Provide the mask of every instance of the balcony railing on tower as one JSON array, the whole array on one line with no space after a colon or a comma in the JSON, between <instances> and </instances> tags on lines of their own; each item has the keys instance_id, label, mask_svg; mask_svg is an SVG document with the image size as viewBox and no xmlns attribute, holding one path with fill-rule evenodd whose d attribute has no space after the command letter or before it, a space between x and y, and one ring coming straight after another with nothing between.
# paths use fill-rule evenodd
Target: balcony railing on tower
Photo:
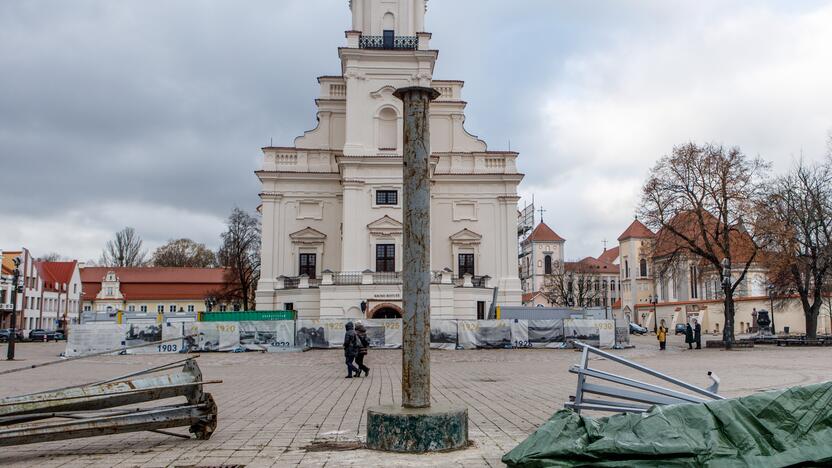
<instances>
[{"instance_id":1,"label":"balcony railing on tower","mask_svg":"<svg viewBox=\"0 0 832 468\"><path fill-rule=\"evenodd\" d=\"M418 47L418 40L417 36L395 36L391 35L375 36L366 36L362 35L359 39L359 47L363 49L376 49L399 50L416 50Z\"/></svg>"},{"instance_id":2,"label":"balcony railing on tower","mask_svg":"<svg viewBox=\"0 0 832 468\"><path fill-rule=\"evenodd\" d=\"M335 272L328 270L324 270L320 279L312 279L305 275L298 277L291 277L281 276L277 278L276 289L282 290L289 289L301 289L318 288L324 286L384 285L401 285L403 280L401 272L375 272L368 270L361 272ZM453 272L449 269L431 272L431 284L448 284L456 287L477 288L490 288L490 276L474 276L469 273L460 278L454 278Z\"/></svg>"}]
</instances>

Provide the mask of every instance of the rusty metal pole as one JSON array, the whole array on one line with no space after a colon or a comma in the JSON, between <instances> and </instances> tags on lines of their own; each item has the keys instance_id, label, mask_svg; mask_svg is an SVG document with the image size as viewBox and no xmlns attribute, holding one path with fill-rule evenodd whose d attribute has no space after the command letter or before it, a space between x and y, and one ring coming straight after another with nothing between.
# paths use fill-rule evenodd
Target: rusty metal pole
<instances>
[{"instance_id":1,"label":"rusty metal pole","mask_svg":"<svg viewBox=\"0 0 832 468\"><path fill-rule=\"evenodd\" d=\"M429 114L430 102L440 96L436 90L423 87L410 87L397 90L394 95L404 102L403 195L403 298L402 406L388 405L369 408L367 412L367 447L371 449L410 453L433 452L465 448L468 443L468 415L466 407L444 404L431 405L430 387L430 153Z\"/></svg>"},{"instance_id":2,"label":"rusty metal pole","mask_svg":"<svg viewBox=\"0 0 832 468\"><path fill-rule=\"evenodd\" d=\"M403 308L402 404L406 408L426 408L430 406L430 209L430 178L429 167L430 149L429 112L430 102L440 95L435 89L423 87L408 87L397 90L393 95L403 101L404 116L403 129L404 146L403 151Z\"/></svg>"}]
</instances>

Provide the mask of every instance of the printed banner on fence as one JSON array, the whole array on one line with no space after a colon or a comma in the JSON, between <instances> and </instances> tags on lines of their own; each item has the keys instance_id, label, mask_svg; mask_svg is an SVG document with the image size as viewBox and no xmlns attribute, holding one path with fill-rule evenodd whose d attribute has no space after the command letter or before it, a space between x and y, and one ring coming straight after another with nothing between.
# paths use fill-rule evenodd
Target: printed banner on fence
<instances>
[{"instance_id":1,"label":"printed banner on fence","mask_svg":"<svg viewBox=\"0 0 832 468\"><path fill-rule=\"evenodd\" d=\"M132 346L162 341L162 325L158 323L156 319L140 319L136 320L132 320L127 323L126 342L126 346ZM127 353L132 354L145 354L175 352L178 351L169 351L167 347L164 351L160 345L154 345L150 346L145 346L128 350Z\"/></svg>"},{"instance_id":2,"label":"printed banner on fence","mask_svg":"<svg viewBox=\"0 0 832 468\"><path fill-rule=\"evenodd\" d=\"M166 320L162 326L162 339L166 343L161 343L154 347L158 353L176 353L183 352L183 346L187 347L184 339L187 329L191 327L194 322L190 321L185 322L172 320ZM177 338L181 338L178 340L173 340Z\"/></svg>"},{"instance_id":3,"label":"printed banner on fence","mask_svg":"<svg viewBox=\"0 0 832 468\"><path fill-rule=\"evenodd\" d=\"M630 344L630 336L629 323L626 318L620 317L615 319L615 343L620 345L625 346Z\"/></svg>"},{"instance_id":4,"label":"printed banner on fence","mask_svg":"<svg viewBox=\"0 0 832 468\"><path fill-rule=\"evenodd\" d=\"M373 319L371 320L362 320L361 323L365 326L370 344L370 348L387 349L396 349L401 348L403 339L401 319ZM343 336L341 341L343 342Z\"/></svg>"},{"instance_id":5,"label":"printed banner on fence","mask_svg":"<svg viewBox=\"0 0 832 468\"><path fill-rule=\"evenodd\" d=\"M188 335L197 335L194 342L187 344L191 351L235 351L241 349L240 342L239 322L197 322L188 325L186 329Z\"/></svg>"},{"instance_id":6,"label":"printed banner on fence","mask_svg":"<svg viewBox=\"0 0 832 468\"><path fill-rule=\"evenodd\" d=\"M474 320L466 321L458 321L459 333L458 339L460 347L464 349L503 349L512 347L511 324L511 320Z\"/></svg>"},{"instance_id":7,"label":"printed banner on fence","mask_svg":"<svg viewBox=\"0 0 832 468\"><path fill-rule=\"evenodd\" d=\"M564 330L564 320L529 320L527 323L527 328L529 347L536 348L562 348L566 346Z\"/></svg>"},{"instance_id":8,"label":"printed banner on fence","mask_svg":"<svg viewBox=\"0 0 832 468\"><path fill-rule=\"evenodd\" d=\"M615 342L615 329L613 320L595 320L573 319L566 319L564 322L564 332L566 341L581 341L592 346L603 348L611 348Z\"/></svg>"},{"instance_id":9,"label":"printed banner on fence","mask_svg":"<svg viewBox=\"0 0 832 468\"><path fill-rule=\"evenodd\" d=\"M73 325L69 328L65 353L67 357L79 356L121 348L125 345L125 337L127 329L126 325L104 322L93 322L88 324L77 324Z\"/></svg>"},{"instance_id":10,"label":"printed banner on fence","mask_svg":"<svg viewBox=\"0 0 832 468\"><path fill-rule=\"evenodd\" d=\"M360 320L338 319L324 319L316 320L297 320L297 331L295 335L295 343L297 347L322 349L335 348L341 348L343 344L346 323L351 321L355 324ZM402 344L402 326L401 319L368 319L360 321L366 329L371 348L380 348L393 349L400 348Z\"/></svg>"},{"instance_id":11,"label":"printed banner on fence","mask_svg":"<svg viewBox=\"0 0 832 468\"><path fill-rule=\"evenodd\" d=\"M453 320L432 320L430 324L430 345L432 349L436 349L455 350L458 342L458 334L457 321Z\"/></svg>"},{"instance_id":12,"label":"printed banner on fence","mask_svg":"<svg viewBox=\"0 0 832 468\"><path fill-rule=\"evenodd\" d=\"M239 324L239 341L241 346L245 349L251 351L257 351L276 352L289 350L294 348L294 321L241 321Z\"/></svg>"}]
</instances>

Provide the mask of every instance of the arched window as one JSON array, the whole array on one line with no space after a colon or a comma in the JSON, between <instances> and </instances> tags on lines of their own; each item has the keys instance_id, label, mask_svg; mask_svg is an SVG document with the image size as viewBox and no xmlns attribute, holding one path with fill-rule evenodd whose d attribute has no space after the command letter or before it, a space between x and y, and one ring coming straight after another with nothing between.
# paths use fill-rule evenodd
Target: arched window
<instances>
[{"instance_id":1,"label":"arched window","mask_svg":"<svg viewBox=\"0 0 832 468\"><path fill-rule=\"evenodd\" d=\"M383 16L382 25L382 30L391 30L389 31L395 30L395 17L392 12L388 12Z\"/></svg>"},{"instance_id":2,"label":"arched window","mask_svg":"<svg viewBox=\"0 0 832 468\"><path fill-rule=\"evenodd\" d=\"M550 255L546 255L544 258L544 273L547 274L551 274L553 273L552 268L552 259Z\"/></svg>"},{"instance_id":3,"label":"arched window","mask_svg":"<svg viewBox=\"0 0 832 468\"><path fill-rule=\"evenodd\" d=\"M381 110L379 114L379 150L396 150L398 137L397 127L398 117L394 109L388 107Z\"/></svg>"},{"instance_id":4,"label":"arched window","mask_svg":"<svg viewBox=\"0 0 832 468\"><path fill-rule=\"evenodd\" d=\"M643 277L647 277L648 275L647 260L642 258L640 261L640 276Z\"/></svg>"}]
</instances>

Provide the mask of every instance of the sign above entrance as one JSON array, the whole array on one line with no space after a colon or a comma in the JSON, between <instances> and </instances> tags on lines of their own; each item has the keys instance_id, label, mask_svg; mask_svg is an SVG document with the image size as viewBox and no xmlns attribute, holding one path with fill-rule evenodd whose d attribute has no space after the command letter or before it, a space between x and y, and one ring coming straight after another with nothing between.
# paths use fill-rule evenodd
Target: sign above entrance
<instances>
[{"instance_id":1,"label":"sign above entrance","mask_svg":"<svg viewBox=\"0 0 832 468\"><path fill-rule=\"evenodd\" d=\"M371 299L378 300L401 300L401 292L394 292L392 293L374 293Z\"/></svg>"}]
</instances>

